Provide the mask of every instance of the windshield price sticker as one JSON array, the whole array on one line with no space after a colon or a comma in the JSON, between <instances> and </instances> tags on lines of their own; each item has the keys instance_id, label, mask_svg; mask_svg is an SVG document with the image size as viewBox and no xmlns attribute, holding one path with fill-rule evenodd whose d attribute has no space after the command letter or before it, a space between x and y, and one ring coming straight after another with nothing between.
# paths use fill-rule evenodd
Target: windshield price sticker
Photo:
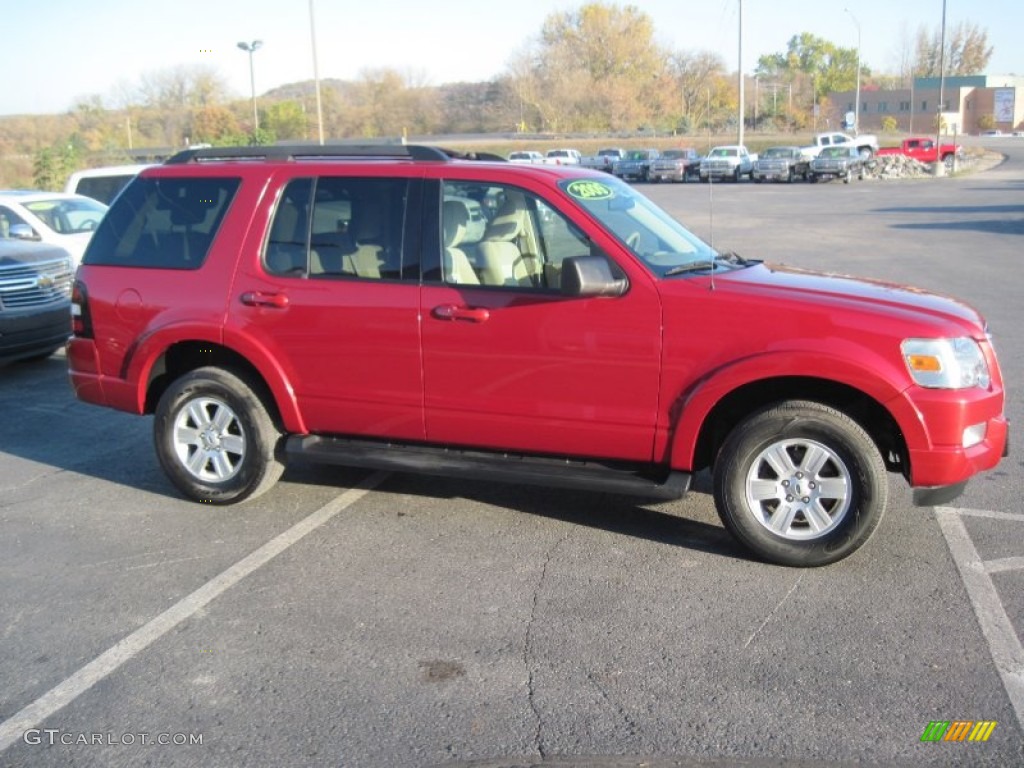
<instances>
[{"instance_id":1,"label":"windshield price sticker","mask_svg":"<svg viewBox=\"0 0 1024 768\"><path fill-rule=\"evenodd\" d=\"M567 192L574 197L583 200L598 200L610 198L614 196L613 190L609 187L601 182L589 180L580 180L570 183L566 188Z\"/></svg>"}]
</instances>

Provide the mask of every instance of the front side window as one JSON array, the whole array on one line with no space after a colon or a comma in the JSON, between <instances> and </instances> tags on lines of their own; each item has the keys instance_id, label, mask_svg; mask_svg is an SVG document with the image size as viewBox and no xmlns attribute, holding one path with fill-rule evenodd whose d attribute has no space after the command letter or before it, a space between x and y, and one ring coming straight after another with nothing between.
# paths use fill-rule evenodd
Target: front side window
<instances>
[{"instance_id":1,"label":"front side window","mask_svg":"<svg viewBox=\"0 0 1024 768\"><path fill-rule=\"evenodd\" d=\"M239 185L238 178L199 178L137 177L125 190L103 217L83 257L83 264L180 269L198 269L204 261Z\"/></svg>"},{"instance_id":2,"label":"front side window","mask_svg":"<svg viewBox=\"0 0 1024 768\"><path fill-rule=\"evenodd\" d=\"M321 177L294 179L284 189L278 202L268 235L264 259L266 270L274 274L317 279L324 278L398 279L402 277L402 246L409 181L405 179L374 178Z\"/></svg>"},{"instance_id":3,"label":"front side window","mask_svg":"<svg viewBox=\"0 0 1024 768\"><path fill-rule=\"evenodd\" d=\"M446 182L443 186L441 218L441 277L446 284L473 285L555 292L559 290L562 264L565 258L590 254L589 239L556 210L536 195L515 186L474 182Z\"/></svg>"}]
</instances>

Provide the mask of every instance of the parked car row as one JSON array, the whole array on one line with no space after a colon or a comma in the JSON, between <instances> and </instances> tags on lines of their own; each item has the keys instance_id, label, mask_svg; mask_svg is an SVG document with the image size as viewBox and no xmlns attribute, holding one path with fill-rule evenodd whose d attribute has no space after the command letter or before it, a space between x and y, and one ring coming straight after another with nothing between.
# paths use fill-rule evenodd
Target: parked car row
<instances>
[{"instance_id":1,"label":"parked car row","mask_svg":"<svg viewBox=\"0 0 1024 768\"><path fill-rule=\"evenodd\" d=\"M28 190L1 190L0 195L0 239L8 239L41 242L62 248L71 256L74 268L79 263L89 240L107 210L107 206L89 197L73 194Z\"/></svg>"},{"instance_id":2,"label":"parked car row","mask_svg":"<svg viewBox=\"0 0 1024 768\"><path fill-rule=\"evenodd\" d=\"M37 190L0 190L0 363L45 358L64 346L72 331L71 295L75 274L89 241L108 211L108 204L137 173L148 166L140 165L92 169L72 173L63 193Z\"/></svg>"}]
</instances>

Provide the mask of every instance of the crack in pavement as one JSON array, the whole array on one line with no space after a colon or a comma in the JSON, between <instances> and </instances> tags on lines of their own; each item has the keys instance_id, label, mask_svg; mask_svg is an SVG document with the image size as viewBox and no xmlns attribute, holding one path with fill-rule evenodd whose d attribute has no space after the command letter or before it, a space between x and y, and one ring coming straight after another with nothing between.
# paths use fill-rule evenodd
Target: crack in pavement
<instances>
[{"instance_id":1,"label":"crack in pavement","mask_svg":"<svg viewBox=\"0 0 1024 768\"><path fill-rule=\"evenodd\" d=\"M528 674L527 679L527 698L530 709L533 714L536 725L533 738L534 748L539 757L543 760L546 756L542 734L543 718L535 700L536 687L533 666L533 630L536 619L540 594L544 586L547 576L548 567L552 560L555 552L570 535L566 533L555 542L546 554L538 581L533 591L530 614L526 627L523 650L523 662Z\"/></svg>"}]
</instances>

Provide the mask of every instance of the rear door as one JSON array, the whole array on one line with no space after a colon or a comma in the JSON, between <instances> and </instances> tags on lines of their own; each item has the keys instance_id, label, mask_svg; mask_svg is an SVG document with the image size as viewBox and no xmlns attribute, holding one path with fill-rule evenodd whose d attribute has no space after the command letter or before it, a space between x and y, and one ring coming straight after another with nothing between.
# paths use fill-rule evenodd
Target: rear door
<instances>
[{"instance_id":1,"label":"rear door","mask_svg":"<svg viewBox=\"0 0 1024 768\"><path fill-rule=\"evenodd\" d=\"M408 212L416 207L421 183L411 178L382 175L360 169L361 175L309 175L282 180L269 204L267 235L260 249L242 262L231 300L229 325L242 337L262 348L266 358L281 366L293 386L295 398L309 432L423 439L422 386L419 352L419 279L418 250L408 245L415 236Z\"/></svg>"}]
</instances>

